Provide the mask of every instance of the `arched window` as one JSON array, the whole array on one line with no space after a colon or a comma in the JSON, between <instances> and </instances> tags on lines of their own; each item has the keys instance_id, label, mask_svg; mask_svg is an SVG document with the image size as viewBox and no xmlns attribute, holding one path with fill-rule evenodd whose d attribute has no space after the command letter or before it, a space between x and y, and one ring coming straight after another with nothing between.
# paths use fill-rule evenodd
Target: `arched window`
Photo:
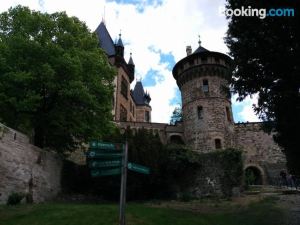
<instances>
[{"instance_id":1,"label":"arched window","mask_svg":"<svg viewBox=\"0 0 300 225\"><path fill-rule=\"evenodd\" d=\"M221 149L222 148L221 139L215 139L215 149Z\"/></svg>"},{"instance_id":2,"label":"arched window","mask_svg":"<svg viewBox=\"0 0 300 225\"><path fill-rule=\"evenodd\" d=\"M226 114L228 122L232 122L231 116L229 108L230 107L226 107Z\"/></svg>"},{"instance_id":3,"label":"arched window","mask_svg":"<svg viewBox=\"0 0 300 225\"><path fill-rule=\"evenodd\" d=\"M203 83L202 89L204 93L208 93L209 91L209 86L208 81L209 80L205 79L204 78Z\"/></svg>"},{"instance_id":4,"label":"arched window","mask_svg":"<svg viewBox=\"0 0 300 225\"><path fill-rule=\"evenodd\" d=\"M197 113L198 119L202 119L203 117L203 107L202 106L198 106L197 109Z\"/></svg>"}]
</instances>

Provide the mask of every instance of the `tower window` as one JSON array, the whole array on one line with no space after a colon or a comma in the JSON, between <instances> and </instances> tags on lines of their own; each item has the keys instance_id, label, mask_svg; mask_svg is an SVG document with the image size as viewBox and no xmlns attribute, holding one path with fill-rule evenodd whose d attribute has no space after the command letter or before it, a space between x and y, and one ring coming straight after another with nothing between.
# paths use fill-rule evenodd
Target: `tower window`
<instances>
[{"instance_id":1,"label":"tower window","mask_svg":"<svg viewBox=\"0 0 300 225\"><path fill-rule=\"evenodd\" d=\"M127 121L127 112L126 108L122 105L120 105L120 121L125 121L123 122Z\"/></svg>"},{"instance_id":2,"label":"tower window","mask_svg":"<svg viewBox=\"0 0 300 225\"><path fill-rule=\"evenodd\" d=\"M121 93L127 100L128 96L128 84L125 78L123 77L122 76L121 87Z\"/></svg>"},{"instance_id":3,"label":"tower window","mask_svg":"<svg viewBox=\"0 0 300 225\"><path fill-rule=\"evenodd\" d=\"M202 119L203 117L203 107L202 106L198 106L197 109L197 111L198 119Z\"/></svg>"},{"instance_id":4,"label":"tower window","mask_svg":"<svg viewBox=\"0 0 300 225\"><path fill-rule=\"evenodd\" d=\"M208 93L209 91L209 87L208 80L206 79L203 80L203 85L202 89L204 93Z\"/></svg>"},{"instance_id":5,"label":"tower window","mask_svg":"<svg viewBox=\"0 0 300 225\"><path fill-rule=\"evenodd\" d=\"M221 149L222 148L221 141L220 139L215 139L215 148L217 149Z\"/></svg>"},{"instance_id":6,"label":"tower window","mask_svg":"<svg viewBox=\"0 0 300 225\"><path fill-rule=\"evenodd\" d=\"M230 107L226 107L226 114L228 122L232 122L231 116L229 108Z\"/></svg>"},{"instance_id":7,"label":"tower window","mask_svg":"<svg viewBox=\"0 0 300 225\"><path fill-rule=\"evenodd\" d=\"M150 122L150 115L149 111L145 111L145 120L146 122Z\"/></svg>"},{"instance_id":8,"label":"tower window","mask_svg":"<svg viewBox=\"0 0 300 225\"><path fill-rule=\"evenodd\" d=\"M204 64L205 63L207 62L207 57L202 57L201 60Z\"/></svg>"}]
</instances>

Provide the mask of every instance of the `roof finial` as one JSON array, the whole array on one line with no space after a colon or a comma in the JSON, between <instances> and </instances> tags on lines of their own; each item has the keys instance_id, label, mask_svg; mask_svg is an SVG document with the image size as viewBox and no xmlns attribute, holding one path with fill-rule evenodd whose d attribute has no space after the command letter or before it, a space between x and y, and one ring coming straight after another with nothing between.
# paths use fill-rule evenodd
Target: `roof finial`
<instances>
[{"instance_id":1,"label":"roof finial","mask_svg":"<svg viewBox=\"0 0 300 225\"><path fill-rule=\"evenodd\" d=\"M199 39L198 43L199 45L200 46L201 46L201 42L200 35L198 35Z\"/></svg>"},{"instance_id":2,"label":"roof finial","mask_svg":"<svg viewBox=\"0 0 300 225\"><path fill-rule=\"evenodd\" d=\"M121 37L122 33L121 35L122 30L120 28L119 38L121 38Z\"/></svg>"},{"instance_id":3,"label":"roof finial","mask_svg":"<svg viewBox=\"0 0 300 225\"><path fill-rule=\"evenodd\" d=\"M104 24L105 25L106 25L105 16L105 5L103 11L102 21Z\"/></svg>"}]
</instances>

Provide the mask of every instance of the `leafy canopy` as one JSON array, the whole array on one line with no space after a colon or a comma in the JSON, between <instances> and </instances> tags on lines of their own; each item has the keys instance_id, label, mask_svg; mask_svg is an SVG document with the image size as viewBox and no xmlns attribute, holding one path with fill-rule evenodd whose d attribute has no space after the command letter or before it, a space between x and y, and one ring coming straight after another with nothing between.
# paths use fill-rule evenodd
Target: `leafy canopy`
<instances>
[{"instance_id":1,"label":"leafy canopy","mask_svg":"<svg viewBox=\"0 0 300 225\"><path fill-rule=\"evenodd\" d=\"M182 108L180 107L175 107L175 108L171 116L170 120L170 124L172 125L176 125L177 122L181 122L183 121Z\"/></svg>"},{"instance_id":2,"label":"leafy canopy","mask_svg":"<svg viewBox=\"0 0 300 225\"><path fill-rule=\"evenodd\" d=\"M111 102L113 90L114 71L103 52L98 46L98 40L93 32L92 34L85 24L74 17L69 17L63 12L50 14L33 11L25 7L18 6L0 14L0 119L9 126L27 133L33 136L34 142L37 146L51 148L61 151L73 149L78 144L91 138L100 137L111 128Z\"/></svg>"},{"instance_id":3,"label":"leafy canopy","mask_svg":"<svg viewBox=\"0 0 300 225\"><path fill-rule=\"evenodd\" d=\"M276 132L275 141L283 147L287 157L289 169L300 174L300 165L297 161L300 156L299 134L300 120L300 97L299 93L300 83L300 51L299 47L300 39L299 29L300 25L299 15L300 9L296 1L257 1L251 0L246 2L237 0L227 0L227 9L233 9L251 6L252 9L271 8L279 9L282 8L293 8L295 12L295 17L268 17L261 19L254 17L233 16L229 18L229 28L227 32L226 43L230 50L230 54L234 59L235 65L233 85L235 92L239 94L239 100L243 100L246 96L258 93L259 97L255 110L263 120L273 122L265 124L270 125L268 129Z\"/></svg>"}]
</instances>

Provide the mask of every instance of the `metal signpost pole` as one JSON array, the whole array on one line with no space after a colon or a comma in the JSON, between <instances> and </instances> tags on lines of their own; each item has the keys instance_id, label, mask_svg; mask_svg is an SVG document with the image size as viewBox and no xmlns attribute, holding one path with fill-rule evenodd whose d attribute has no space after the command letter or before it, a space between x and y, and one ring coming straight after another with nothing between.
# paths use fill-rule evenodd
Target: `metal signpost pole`
<instances>
[{"instance_id":1,"label":"metal signpost pole","mask_svg":"<svg viewBox=\"0 0 300 225\"><path fill-rule=\"evenodd\" d=\"M126 190L127 176L127 172L128 154L128 144L126 139L124 155L123 160L122 169L121 182L120 199L120 206L119 221L119 225L126 225L125 218L125 212L126 194Z\"/></svg>"}]
</instances>

